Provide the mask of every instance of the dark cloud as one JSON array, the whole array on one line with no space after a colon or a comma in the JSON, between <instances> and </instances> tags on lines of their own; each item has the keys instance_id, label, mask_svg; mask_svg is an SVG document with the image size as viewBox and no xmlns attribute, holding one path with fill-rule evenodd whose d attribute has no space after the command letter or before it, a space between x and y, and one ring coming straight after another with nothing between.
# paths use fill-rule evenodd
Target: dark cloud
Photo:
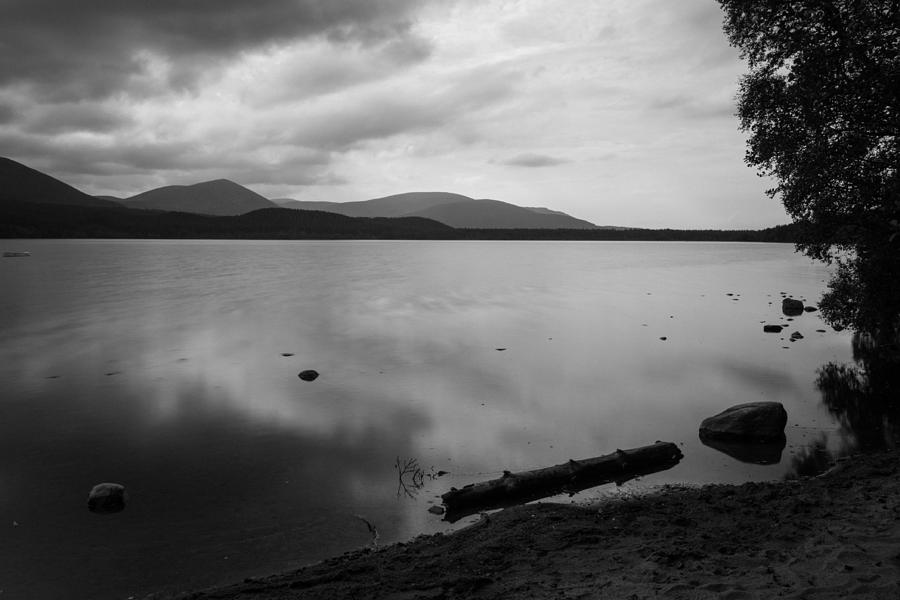
<instances>
[{"instance_id":1,"label":"dark cloud","mask_svg":"<svg viewBox=\"0 0 900 600\"><path fill-rule=\"evenodd\" d=\"M554 166L570 162L568 159L533 153L523 153L501 162L502 164L521 167L531 167L529 168Z\"/></svg>"},{"instance_id":2,"label":"dark cloud","mask_svg":"<svg viewBox=\"0 0 900 600\"><path fill-rule=\"evenodd\" d=\"M339 43L374 44L409 36L412 13L421 3L414 0L273 0L261 3L238 0L79 0L4 0L0 8L0 86L16 83L28 85L32 92L55 101L105 97L137 86L141 93L150 91L139 87L148 70L148 56L160 58L172 66L165 83L172 88L188 88L202 78L205 72L243 51L266 48L292 40L322 36Z\"/></svg>"},{"instance_id":3,"label":"dark cloud","mask_svg":"<svg viewBox=\"0 0 900 600\"><path fill-rule=\"evenodd\" d=\"M15 107L10 104L0 102L0 125L12 122L16 119L18 113Z\"/></svg>"},{"instance_id":4,"label":"dark cloud","mask_svg":"<svg viewBox=\"0 0 900 600\"><path fill-rule=\"evenodd\" d=\"M113 109L96 104L82 103L69 103L65 104L48 105L34 109L25 122L25 128L30 132L45 134L56 134L80 131L100 133L114 131L132 122L130 118L119 110Z\"/></svg>"},{"instance_id":5,"label":"dark cloud","mask_svg":"<svg viewBox=\"0 0 900 600\"><path fill-rule=\"evenodd\" d=\"M335 52L329 47L318 47L299 52L284 62L276 69L271 69L273 79L268 81L255 92L258 97L256 104L266 105L310 98L337 91L345 91L352 87L388 77L400 70L426 60L432 53L432 44L418 36L410 34L404 37L392 39L371 47L359 48L354 51Z\"/></svg>"}]
</instances>

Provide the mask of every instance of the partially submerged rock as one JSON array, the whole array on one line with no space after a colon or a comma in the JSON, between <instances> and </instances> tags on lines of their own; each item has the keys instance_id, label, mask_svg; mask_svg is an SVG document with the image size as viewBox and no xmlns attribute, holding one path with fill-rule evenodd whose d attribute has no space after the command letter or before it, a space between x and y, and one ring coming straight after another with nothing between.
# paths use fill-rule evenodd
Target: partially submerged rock
<instances>
[{"instance_id":1,"label":"partially submerged rock","mask_svg":"<svg viewBox=\"0 0 900 600\"><path fill-rule=\"evenodd\" d=\"M89 493L88 504L88 509L92 512L99 514L110 514L120 512L125 508L127 498L127 494L124 486L116 483L101 483L94 486Z\"/></svg>"},{"instance_id":2,"label":"partially submerged rock","mask_svg":"<svg viewBox=\"0 0 900 600\"><path fill-rule=\"evenodd\" d=\"M305 370L299 373L298 376L301 379L305 381L312 381L318 378L319 374L317 371L309 369L311 370Z\"/></svg>"},{"instance_id":3,"label":"partially submerged rock","mask_svg":"<svg viewBox=\"0 0 900 600\"><path fill-rule=\"evenodd\" d=\"M733 406L718 414L704 419L700 426L700 439L736 440L757 441L781 439L784 435L784 431L787 421L787 414L782 404L777 402L752 402Z\"/></svg>"},{"instance_id":4,"label":"partially submerged rock","mask_svg":"<svg viewBox=\"0 0 900 600\"><path fill-rule=\"evenodd\" d=\"M788 316L796 316L802 314L804 311L804 306L802 301L790 298L785 298L782 303L782 312Z\"/></svg>"},{"instance_id":5,"label":"partially submerged rock","mask_svg":"<svg viewBox=\"0 0 900 600\"><path fill-rule=\"evenodd\" d=\"M763 327L764 332L774 333L778 333L782 331L783 327L780 325L768 324Z\"/></svg>"}]
</instances>

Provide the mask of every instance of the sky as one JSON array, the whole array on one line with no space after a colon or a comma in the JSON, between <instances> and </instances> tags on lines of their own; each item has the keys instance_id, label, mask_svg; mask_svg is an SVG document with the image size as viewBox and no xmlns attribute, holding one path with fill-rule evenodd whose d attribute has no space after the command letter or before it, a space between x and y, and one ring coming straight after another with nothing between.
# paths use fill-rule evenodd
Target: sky
<instances>
[{"instance_id":1,"label":"sky","mask_svg":"<svg viewBox=\"0 0 900 600\"><path fill-rule=\"evenodd\" d=\"M0 154L52 175L88 193L125 197L156 187L228 178L268 197L344 202L414 191L442 191L564 211L599 225L690 228L759 228L790 222L779 201L764 195L772 183L744 163L746 137L734 115L739 80L746 67L721 30L722 11L713 0L221 0L0 0Z\"/></svg>"}]
</instances>

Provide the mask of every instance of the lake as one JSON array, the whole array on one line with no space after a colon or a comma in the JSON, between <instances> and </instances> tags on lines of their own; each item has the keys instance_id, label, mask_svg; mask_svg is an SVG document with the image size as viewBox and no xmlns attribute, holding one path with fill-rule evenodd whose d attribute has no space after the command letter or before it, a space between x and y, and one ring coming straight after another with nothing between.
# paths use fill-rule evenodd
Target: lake
<instances>
[{"instance_id":1,"label":"lake","mask_svg":"<svg viewBox=\"0 0 900 600\"><path fill-rule=\"evenodd\" d=\"M157 591L193 589L292 568L372 543L367 521L377 528L379 545L453 528L428 510L448 488L524 470L663 441L677 442L686 456L675 468L623 485L601 487L561 501L585 501L603 494L627 494L669 482L699 483L778 479L790 475L800 458L823 447L837 452L853 443L823 405L815 374L825 362L851 362L850 333L831 331L814 312L797 316L783 335L763 333L762 323L789 323L781 313L781 292L816 303L828 271L784 245L724 243L536 242L4 240L2 250L30 250L32 257L0 259L0 511L0 591L4 598L130 598ZM757 400L781 401L788 410L787 446L776 465L741 462L698 441L699 421L732 405ZM126 485L130 500L124 512L101 516L87 511L87 496L93 484L109 481ZM417 461L419 478L399 477L397 461ZM307 368L321 373L314 382L297 378ZM796 330L805 338L791 343L787 335Z\"/></svg>"}]
</instances>

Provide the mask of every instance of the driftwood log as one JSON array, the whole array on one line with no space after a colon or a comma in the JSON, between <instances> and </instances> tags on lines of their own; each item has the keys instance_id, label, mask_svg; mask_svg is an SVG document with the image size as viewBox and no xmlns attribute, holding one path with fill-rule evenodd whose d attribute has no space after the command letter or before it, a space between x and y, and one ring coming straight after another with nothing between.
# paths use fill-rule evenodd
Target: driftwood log
<instances>
[{"instance_id":1,"label":"driftwood log","mask_svg":"<svg viewBox=\"0 0 900 600\"><path fill-rule=\"evenodd\" d=\"M470 484L460 489L453 488L441 496L446 509L445 520L453 522L471 514L485 510L507 507L563 493L573 494L582 490L613 482L619 485L636 477L669 469L679 463L683 455L675 443L659 441L651 445L627 450L620 450L603 456L580 460L571 460L560 465L516 473L506 471L501 478L475 484Z\"/></svg>"}]
</instances>

